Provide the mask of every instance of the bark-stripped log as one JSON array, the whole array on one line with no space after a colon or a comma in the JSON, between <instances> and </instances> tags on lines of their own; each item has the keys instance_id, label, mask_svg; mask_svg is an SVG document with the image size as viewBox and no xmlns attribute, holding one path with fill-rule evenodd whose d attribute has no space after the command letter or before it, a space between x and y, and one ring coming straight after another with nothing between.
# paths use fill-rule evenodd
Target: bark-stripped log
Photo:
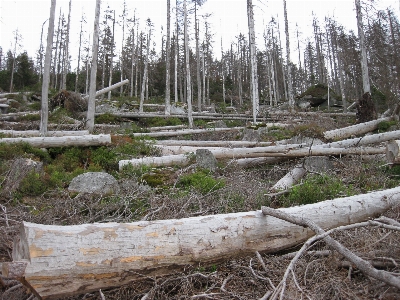
<instances>
[{"instance_id":1,"label":"bark-stripped log","mask_svg":"<svg viewBox=\"0 0 400 300\"><path fill-rule=\"evenodd\" d=\"M243 127L235 127L231 128L222 128L202 129L192 129L182 130L172 131L164 132L166 131L160 132L140 133L133 133L132 135L136 137L137 136L161 137L172 136L186 135L193 134L205 133L218 132L234 131L238 131L243 129Z\"/></svg>"},{"instance_id":2,"label":"bark-stripped log","mask_svg":"<svg viewBox=\"0 0 400 300\"><path fill-rule=\"evenodd\" d=\"M174 130L187 128L187 126L185 125L176 125L174 126L168 126L152 127L148 128L148 130L152 132L159 131Z\"/></svg>"},{"instance_id":3,"label":"bark-stripped log","mask_svg":"<svg viewBox=\"0 0 400 300\"><path fill-rule=\"evenodd\" d=\"M95 97L97 97L108 92L113 90L124 85L129 83L129 80L127 79L125 80L110 86L98 91L95 93ZM84 99L88 99L89 97L89 95L88 95L84 97Z\"/></svg>"},{"instance_id":4,"label":"bark-stripped log","mask_svg":"<svg viewBox=\"0 0 400 300\"><path fill-rule=\"evenodd\" d=\"M333 156L354 154L357 155L386 154L386 147L381 147L377 148L371 147L343 148L329 148L315 147L296 149L291 150L287 149L281 152L276 149L276 152L266 152L264 147L259 147L264 149L262 151L255 148L250 148L246 149L240 148L228 148L221 150L213 150L211 151L216 158L245 158L268 157L288 157L286 158L313 156ZM130 164L133 166L146 165L155 166L162 166L179 165L183 166L190 163L190 156L195 155L192 151L185 154L171 155L159 157L149 157L137 159L119 161L119 169L122 170L122 168Z\"/></svg>"},{"instance_id":5,"label":"bark-stripped log","mask_svg":"<svg viewBox=\"0 0 400 300\"><path fill-rule=\"evenodd\" d=\"M276 192L284 190L286 190L290 188L302 178L307 172L306 168L302 165L304 164L300 164L296 166L289 172L277 182L270 189L271 192Z\"/></svg>"},{"instance_id":6,"label":"bark-stripped log","mask_svg":"<svg viewBox=\"0 0 400 300\"><path fill-rule=\"evenodd\" d=\"M273 144L272 142L261 142L239 141L202 141L194 140L196 141L188 140L158 140L160 141L156 141L156 145L171 146L186 146L209 147L248 147L265 146L269 146Z\"/></svg>"},{"instance_id":7,"label":"bark-stripped log","mask_svg":"<svg viewBox=\"0 0 400 300\"><path fill-rule=\"evenodd\" d=\"M301 243L314 234L310 229L301 227L270 216L264 216L260 210L256 211L167 220L143 221L132 223L105 223L68 226L42 225L24 222L13 248L13 262L25 262L29 262L22 274L14 274L15 277L23 277L23 282L44 299L50 299L89 292L123 285L136 280L178 272L189 265L207 265L214 264L239 255L252 254L256 251L271 253L292 247ZM335 227L367 220L384 212L400 202L400 186L393 189L326 201L308 205L280 209L289 214L310 219L326 230ZM4 263L3 272L12 267L14 263Z\"/></svg>"},{"instance_id":8,"label":"bark-stripped log","mask_svg":"<svg viewBox=\"0 0 400 300\"><path fill-rule=\"evenodd\" d=\"M386 158L388 163L391 164L396 165L400 164L400 157L399 153L400 145L400 140L395 140L387 143L386 150Z\"/></svg>"},{"instance_id":9,"label":"bark-stripped log","mask_svg":"<svg viewBox=\"0 0 400 300\"><path fill-rule=\"evenodd\" d=\"M8 130L0 130L0 134L3 134L8 135L12 137L38 137L41 135L40 134L39 130L28 130L24 131ZM90 131L86 130L82 130L80 131L47 131L47 137L52 137L71 136L77 136L88 135Z\"/></svg>"},{"instance_id":10,"label":"bark-stripped log","mask_svg":"<svg viewBox=\"0 0 400 300\"><path fill-rule=\"evenodd\" d=\"M367 122L354 125L329 131L324 132L324 137L329 140L337 139L341 139L350 137L353 135L361 135L372 131L376 129L377 129L379 123L392 120L392 117L385 117L387 118L383 118Z\"/></svg>"},{"instance_id":11,"label":"bark-stripped log","mask_svg":"<svg viewBox=\"0 0 400 300\"><path fill-rule=\"evenodd\" d=\"M72 146L96 146L107 145L111 144L111 136L108 134L102 134L98 135L94 135L72 136L50 137L42 137L20 138L4 138L0 139L0 143L7 143L7 144L24 142L29 144L34 147L43 148L61 147Z\"/></svg>"},{"instance_id":12,"label":"bark-stripped log","mask_svg":"<svg viewBox=\"0 0 400 300\"><path fill-rule=\"evenodd\" d=\"M369 135L357 138L343 140L322 145L319 146L321 147L325 147L344 148L348 147L361 146L371 144L384 142L397 139L400 139L400 130L396 130L398 131L392 131L384 133Z\"/></svg>"}]
</instances>

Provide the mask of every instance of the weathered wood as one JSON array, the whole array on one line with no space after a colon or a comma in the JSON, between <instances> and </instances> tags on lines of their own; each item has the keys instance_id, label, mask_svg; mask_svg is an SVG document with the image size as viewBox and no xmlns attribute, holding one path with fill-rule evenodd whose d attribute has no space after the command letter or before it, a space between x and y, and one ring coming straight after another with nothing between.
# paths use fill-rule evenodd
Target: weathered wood
<instances>
[{"instance_id":1,"label":"weathered wood","mask_svg":"<svg viewBox=\"0 0 400 300\"><path fill-rule=\"evenodd\" d=\"M376 129L377 129L379 123L392 120L392 117L387 117L371 121L350 126L333 130L324 132L324 137L329 140L337 139L341 139L350 137L354 135L357 136L370 132Z\"/></svg>"},{"instance_id":2,"label":"weathered wood","mask_svg":"<svg viewBox=\"0 0 400 300\"><path fill-rule=\"evenodd\" d=\"M24 131L10 130L0 130L0 134L3 134L8 135L12 137L38 137L41 135L40 134L39 130L28 130ZM89 135L89 131L87 130L82 130L80 131L47 131L47 137L52 137L71 136L78 136Z\"/></svg>"},{"instance_id":3,"label":"weathered wood","mask_svg":"<svg viewBox=\"0 0 400 300\"><path fill-rule=\"evenodd\" d=\"M371 144L384 142L397 139L400 139L400 130L396 130L398 131L392 131L384 133L369 135L364 136L362 137L343 140L326 144L320 145L320 147L328 147L341 148L358 146L362 146Z\"/></svg>"},{"instance_id":4,"label":"weathered wood","mask_svg":"<svg viewBox=\"0 0 400 300\"><path fill-rule=\"evenodd\" d=\"M95 92L95 97L97 97L108 92L113 90L124 85L129 83L129 80L127 79L123 81L122 81L110 86ZM84 99L88 99L89 97L89 95L88 95L84 97Z\"/></svg>"},{"instance_id":5,"label":"weathered wood","mask_svg":"<svg viewBox=\"0 0 400 300\"><path fill-rule=\"evenodd\" d=\"M210 150L216 158L245 158L268 157L285 157L287 158L313 156L328 156L347 155L351 154L358 155L385 154L387 149L384 147L375 147L339 148L330 148L314 147L295 149L287 148L285 151L283 147L280 151L277 145L273 152L265 152L266 147L252 148L229 148L214 150ZM192 151L185 154L171 155L159 157L149 157L137 159L119 161L119 167L120 171L124 167L130 164L133 166L146 165L155 166L186 165L190 163L190 157L195 155Z\"/></svg>"},{"instance_id":6,"label":"weathered wood","mask_svg":"<svg viewBox=\"0 0 400 300\"><path fill-rule=\"evenodd\" d=\"M234 131L238 131L243 129L243 127L235 127L231 128L222 128L202 129L191 129L183 130L171 131L165 132L167 131L160 132L140 133L133 133L132 135L136 137L137 136L161 137L172 136L195 134L211 132L219 132Z\"/></svg>"},{"instance_id":7,"label":"weathered wood","mask_svg":"<svg viewBox=\"0 0 400 300\"><path fill-rule=\"evenodd\" d=\"M160 141L156 141L156 145L171 146L186 146L209 147L248 147L265 146L269 146L273 144L272 142L261 142L239 141L209 141L187 140L158 140Z\"/></svg>"},{"instance_id":8,"label":"weathered wood","mask_svg":"<svg viewBox=\"0 0 400 300\"><path fill-rule=\"evenodd\" d=\"M270 190L272 192L276 192L284 190L286 190L290 188L302 178L307 172L306 168L302 165L304 164L300 164L296 166L289 172L271 187Z\"/></svg>"},{"instance_id":9,"label":"weathered wood","mask_svg":"<svg viewBox=\"0 0 400 300\"><path fill-rule=\"evenodd\" d=\"M168 126L152 127L148 128L149 131L153 132L157 131L174 130L187 128L187 125L177 125L173 126Z\"/></svg>"},{"instance_id":10,"label":"weathered wood","mask_svg":"<svg viewBox=\"0 0 400 300\"><path fill-rule=\"evenodd\" d=\"M108 134L102 134L98 135L94 135L72 136L48 137L41 137L19 138L4 138L0 139L0 143L13 143L26 142L34 147L43 148L59 147L72 146L96 146L107 145L111 144L111 136Z\"/></svg>"},{"instance_id":11,"label":"weathered wood","mask_svg":"<svg viewBox=\"0 0 400 300\"><path fill-rule=\"evenodd\" d=\"M24 222L13 248L13 262L28 260L23 279L42 299L50 299L89 292L123 285L135 280L178 272L189 265L208 265L217 263L232 257L261 251L271 253L292 247L308 239L313 233L310 229L295 225L270 216L266 216L260 210L247 212L157 221L143 221L132 223L104 223L69 226L42 225ZM325 230L344 225L363 221L380 214L400 202L400 187L397 188L290 208L280 209L292 215L311 219Z\"/></svg>"},{"instance_id":12,"label":"weathered wood","mask_svg":"<svg viewBox=\"0 0 400 300\"><path fill-rule=\"evenodd\" d=\"M386 148L386 158L388 163L393 165L397 165L400 164L400 155L399 151L400 147L400 140L395 140L387 143Z\"/></svg>"},{"instance_id":13,"label":"weathered wood","mask_svg":"<svg viewBox=\"0 0 400 300\"><path fill-rule=\"evenodd\" d=\"M15 262L3 262L2 265L2 275L9 279L20 279L24 277L26 268L28 263L28 261L19 261Z\"/></svg>"}]
</instances>

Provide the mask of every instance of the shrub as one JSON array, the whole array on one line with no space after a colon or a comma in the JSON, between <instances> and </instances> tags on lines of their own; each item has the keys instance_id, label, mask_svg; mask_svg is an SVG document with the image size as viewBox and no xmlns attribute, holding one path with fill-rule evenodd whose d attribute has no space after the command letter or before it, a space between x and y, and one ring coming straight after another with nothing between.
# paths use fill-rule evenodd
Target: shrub
<instances>
[{"instance_id":1,"label":"shrub","mask_svg":"<svg viewBox=\"0 0 400 300\"><path fill-rule=\"evenodd\" d=\"M178 186L187 189L193 188L192 187L204 195L211 192L219 189L224 187L225 183L223 180L214 178L210 175L205 172L207 171L198 171L192 174L183 175L178 182Z\"/></svg>"}]
</instances>

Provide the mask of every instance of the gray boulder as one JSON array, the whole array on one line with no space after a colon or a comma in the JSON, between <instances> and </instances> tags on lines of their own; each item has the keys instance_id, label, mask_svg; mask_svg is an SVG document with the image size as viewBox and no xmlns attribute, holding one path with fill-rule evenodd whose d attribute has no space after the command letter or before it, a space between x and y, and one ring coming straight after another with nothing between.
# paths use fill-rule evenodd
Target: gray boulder
<instances>
[{"instance_id":1,"label":"gray boulder","mask_svg":"<svg viewBox=\"0 0 400 300\"><path fill-rule=\"evenodd\" d=\"M253 128L245 128L243 133L243 137L242 140L245 141L255 142L259 142L261 138L260 133L260 131L252 129Z\"/></svg>"},{"instance_id":2,"label":"gray boulder","mask_svg":"<svg viewBox=\"0 0 400 300\"><path fill-rule=\"evenodd\" d=\"M119 186L117 180L111 175L106 173L100 172L89 172L80 175L72 179L72 180L68 188L68 192L85 193L107 195L115 194L119 192Z\"/></svg>"},{"instance_id":3,"label":"gray boulder","mask_svg":"<svg viewBox=\"0 0 400 300\"><path fill-rule=\"evenodd\" d=\"M209 171L213 171L216 169L217 165L217 161L213 154L210 150L206 149L197 149L196 152L196 160L197 166L201 168L211 170Z\"/></svg>"},{"instance_id":4,"label":"gray boulder","mask_svg":"<svg viewBox=\"0 0 400 300\"><path fill-rule=\"evenodd\" d=\"M170 113L173 114L186 114L186 109L185 111L184 107L178 106L174 104L172 104L171 107Z\"/></svg>"}]
</instances>

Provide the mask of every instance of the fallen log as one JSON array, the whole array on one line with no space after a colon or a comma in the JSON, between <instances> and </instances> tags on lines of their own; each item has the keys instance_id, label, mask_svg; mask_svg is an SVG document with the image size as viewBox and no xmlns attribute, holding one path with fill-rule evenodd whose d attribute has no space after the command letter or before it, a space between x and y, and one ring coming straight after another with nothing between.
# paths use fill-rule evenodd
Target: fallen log
<instances>
[{"instance_id":1,"label":"fallen log","mask_svg":"<svg viewBox=\"0 0 400 300\"><path fill-rule=\"evenodd\" d=\"M202 133L219 132L234 131L238 131L243 129L243 127L235 127L231 128L221 128L201 129L191 129L172 131L155 132L143 133L136 133L130 134L136 137L148 136L151 137L156 137L177 136L182 135L197 134Z\"/></svg>"},{"instance_id":2,"label":"fallen log","mask_svg":"<svg viewBox=\"0 0 400 300\"><path fill-rule=\"evenodd\" d=\"M387 149L384 147L366 147L344 148L329 148L315 147L296 149L291 149L287 148L286 151L278 151L277 145L275 148L276 152L266 152L264 147L259 147L263 149L261 150L254 148L228 148L221 150L210 150L216 158L246 158L269 157L285 157L287 158L313 156L332 156L347 155L351 154L358 155L385 154ZM148 157L137 159L119 161L119 169L122 170L122 168L128 165L136 166L145 165L149 165L154 167L161 166L167 166L178 165L183 166L187 165L191 162L190 158L195 156L195 152L189 152L185 154L171 155L159 157Z\"/></svg>"},{"instance_id":3,"label":"fallen log","mask_svg":"<svg viewBox=\"0 0 400 300\"><path fill-rule=\"evenodd\" d=\"M379 143L397 139L400 139L400 130L396 130L398 131L392 131L384 133L369 135L357 138L348 139L330 143L326 144L320 145L320 147L331 147L342 148L358 146L362 146L370 144Z\"/></svg>"},{"instance_id":4,"label":"fallen log","mask_svg":"<svg viewBox=\"0 0 400 300\"><path fill-rule=\"evenodd\" d=\"M158 140L155 145L172 146L186 146L209 147L248 147L265 146L269 146L273 144L272 142L262 142L240 141L203 141L181 140Z\"/></svg>"},{"instance_id":5,"label":"fallen log","mask_svg":"<svg viewBox=\"0 0 400 300\"><path fill-rule=\"evenodd\" d=\"M263 215L262 210L256 211L168 220L144 221L129 223L103 223L68 226L44 225L22 222L19 235L15 239L13 250L13 262L5 262L2 269L3 275L18 279L30 288L40 299L54 299L119 286L148 277L162 276L180 271L190 265L210 265L221 262L229 258L261 251L267 253L271 253L290 248L303 242L313 235L312 230L269 216ZM364 221L381 214L400 202L400 187L361 195L325 201L313 204L279 209L291 215L310 219L326 230L340 226Z\"/></svg>"},{"instance_id":6,"label":"fallen log","mask_svg":"<svg viewBox=\"0 0 400 300\"><path fill-rule=\"evenodd\" d=\"M12 137L38 137L41 135L40 134L39 130L28 130L24 131L8 130L0 130L0 134L3 134L8 135ZM52 137L71 136L76 136L89 135L89 131L87 130L82 130L78 131L48 131L46 135L48 137Z\"/></svg>"},{"instance_id":7,"label":"fallen log","mask_svg":"<svg viewBox=\"0 0 400 300\"><path fill-rule=\"evenodd\" d=\"M187 125L177 125L173 126L168 126L152 127L148 128L148 130L152 132L157 131L173 130L187 128Z\"/></svg>"},{"instance_id":8,"label":"fallen log","mask_svg":"<svg viewBox=\"0 0 400 300\"><path fill-rule=\"evenodd\" d=\"M111 144L111 136L108 134L102 134L98 135L94 135L72 136L48 137L41 137L19 138L4 138L0 139L0 143L7 143L7 144L24 142L29 144L34 147L43 148L61 147L70 146L96 146L107 145Z\"/></svg>"},{"instance_id":9,"label":"fallen log","mask_svg":"<svg viewBox=\"0 0 400 300\"><path fill-rule=\"evenodd\" d=\"M270 188L270 192L274 193L275 192L286 190L290 188L296 183L307 173L307 169L302 165L304 164L300 164L298 165L297 165L289 172L277 182Z\"/></svg>"},{"instance_id":10,"label":"fallen log","mask_svg":"<svg viewBox=\"0 0 400 300\"><path fill-rule=\"evenodd\" d=\"M324 137L329 140L348 138L348 137L360 135L370 132L378 128L378 124L384 121L388 121L392 120L392 117L385 117L387 118L382 118L375 120L354 125L325 132Z\"/></svg>"}]
</instances>

